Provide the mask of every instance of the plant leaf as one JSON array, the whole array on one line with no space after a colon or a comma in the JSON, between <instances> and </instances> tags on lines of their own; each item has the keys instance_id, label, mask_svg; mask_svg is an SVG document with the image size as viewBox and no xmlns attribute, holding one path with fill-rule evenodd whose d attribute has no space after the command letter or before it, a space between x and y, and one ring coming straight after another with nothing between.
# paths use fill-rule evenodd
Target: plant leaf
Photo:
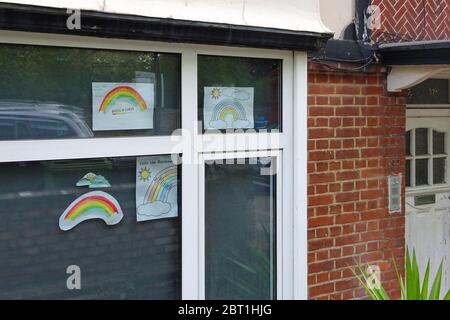
<instances>
[{"instance_id":1,"label":"plant leaf","mask_svg":"<svg viewBox=\"0 0 450 320\"><path fill-rule=\"evenodd\" d=\"M406 247L406 257L405 276L405 280L406 284L405 288L406 294L406 300L413 300L412 295L413 290L413 286L412 269L410 256L408 247L407 249Z\"/></svg>"},{"instance_id":2,"label":"plant leaf","mask_svg":"<svg viewBox=\"0 0 450 320\"><path fill-rule=\"evenodd\" d=\"M359 262L355 260L355 263L361 275L358 275L354 268L350 268L355 276L372 300L390 300L390 299L379 280L366 272ZM369 283L373 282L375 280L375 286L369 286Z\"/></svg>"},{"instance_id":3,"label":"plant leaf","mask_svg":"<svg viewBox=\"0 0 450 320\"><path fill-rule=\"evenodd\" d=\"M396 261L394 255L393 255L392 259L399 283L400 286L401 300L405 300L407 299L406 286L406 285L398 269Z\"/></svg>"},{"instance_id":4,"label":"plant leaf","mask_svg":"<svg viewBox=\"0 0 450 320\"><path fill-rule=\"evenodd\" d=\"M422 285L421 298L420 300L427 300L428 294L429 277L430 271L430 260L428 260L426 270L423 281Z\"/></svg>"},{"instance_id":5,"label":"plant leaf","mask_svg":"<svg viewBox=\"0 0 450 320\"><path fill-rule=\"evenodd\" d=\"M411 275L413 287L412 286L411 299L414 300L420 300L421 298L420 285L420 274L417 260L415 252L415 250L413 250L412 263L412 273Z\"/></svg>"},{"instance_id":6,"label":"plant leaf","mask_svg":"<svg viewBox=\"0 0 450 320\"><path fill-rule=\"evenodd\" d=\"M443 300L450 300L450 290L449 290L446 295L445 295Z\"/></svg>"},{"instance_id":7,"label":"plant leaf","mask_svg":"<svg viewBox=\"0 0 450 320\"><path fill-rule=\"evenodd\" d=\"M435 277L430 293L429 300L439 300L440 296L441 285L442 273L443 265L443 261L441 261L439 268L435 276Z\"/></svg>"}]
</instances>

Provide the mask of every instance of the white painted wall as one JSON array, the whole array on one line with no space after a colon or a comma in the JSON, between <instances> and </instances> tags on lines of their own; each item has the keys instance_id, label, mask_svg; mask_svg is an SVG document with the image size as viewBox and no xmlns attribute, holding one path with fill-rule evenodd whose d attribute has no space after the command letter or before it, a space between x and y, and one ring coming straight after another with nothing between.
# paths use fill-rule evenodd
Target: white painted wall
<instances>
[{"instance_id":1,"label":"white painted wall","mask_svg":"<svg viewBox=\"0 0 450 320\"><path fill-rule=\"evenodd\" d=\"M163 18L169 18L196 21L222 23L300 31L306 31L323 33L330 32L323 24L320 17L319 0L3 0L3 2L62 8L82 9L89 10Z\"/></svg>"},{"instance_id":2,"label":"white painted wall","mask_svg":"<svg viewBox=\"0 0 450 320\"><path fill-rule=\"evenodd\" d=\"M341 38L341 35L344 29L351 23L352 23L355 16L355 0L320 0L320 12L322 20L326 27L330 29L334 34L334 38L337 39Z\"/></svg>"}]
</instances>

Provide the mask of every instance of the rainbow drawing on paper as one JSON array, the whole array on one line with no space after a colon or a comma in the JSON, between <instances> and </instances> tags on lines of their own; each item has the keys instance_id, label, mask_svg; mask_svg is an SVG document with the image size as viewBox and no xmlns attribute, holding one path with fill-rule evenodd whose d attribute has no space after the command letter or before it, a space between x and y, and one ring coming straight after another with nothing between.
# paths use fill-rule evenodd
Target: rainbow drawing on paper
<instances>
[{"instance_id":1,"label":"rainbow drawing on paper","mask_svg":"<svg viewBox=\"0 0 450 320\"><path fill-rule=\"evenodd\" d=\"M144 157L138 158L137 163L136 197L137 205L137 221L143 221L160 218L173 217L177 215L177 187L178 183L177 168L167 157L162 156L160 157Z\"/></svg>"},{"instance_id":2,"label":"rainbow drawing on paper","mask_svg":"<svg viewBox=\"0 0 450 320\"><path fill-rule=\"evenodd\" d=\"M169 193L175 188L177 187L177 170L176 166L171 166L161 171L154 177L152 182L148 190L146 195L147 203L153 203L157 201L161 201L162 202L167 203Z\"/></svg>"},{"instance_id":3,"label":"rainbow drawing on paper","mask_svg":"<svg viewBox=\"0 0 450 320\"><path fill-rule=\"evenodd\" d=\"M82 195L72 202L63 213L60 217L59 222L60 230L67 231L84 221L92 219L101 219L108 225L114 225L120 222L123 217L123 212L117 200L107 193L100 191L94 191Z\"/></svg>"},{"instance_id":4,"label":"rainbow drawing on paper","mask_svg":"<svg viewBox=\"0 0 450 320\"><path fill-rule=\"evenodd\" d=\"M234 99L235 100L229 99L225 99L220 102L214 106L213 111L211 118L211 122L209 123L219 120L225 122L231 117L230 120L234 123L239 120L243 121L247 121L246 114L243 106L238 100Z\"/></svg>"},{"instance_id":5,"label":"rainbow drawing on paper","mask_svg":"<svg viewBox=\"0 0 450 320\"><path fill-rule=\"evenodd\" d=\"M92 107L93 127L93 131L120 130L153 129L154 91L154 83L92 83L92 92L93 102Z\"/></svg>"},{"instance_id":6,"label":"rainbow drawing on paper","mask_svg":"<svg viewBox=\"0 0 450 320\"><path fill-rule=\"evenodd\" d=\"M232 128L236 129L243 128L253 128L253 88L221 87L205 87L204 106L204 113L205 129L227 129Z\"/></svg>"},{"instance_id":7,"label":"rainbow drawing on paper","mask_svg":"<svg viewBox=\"0 0 450 320\"><path fill-rule=\"evenodd\" d=\"M145 101L138 91L130 86L123 85L116 87L108 92L105 96L99 108L99 112L102 112L106 113L109 107L114 104L117 100L121 99L125 99L129 101L133 104L138 106L141 111L147 110L147 105Z\"/></svg>"}]
</instances>

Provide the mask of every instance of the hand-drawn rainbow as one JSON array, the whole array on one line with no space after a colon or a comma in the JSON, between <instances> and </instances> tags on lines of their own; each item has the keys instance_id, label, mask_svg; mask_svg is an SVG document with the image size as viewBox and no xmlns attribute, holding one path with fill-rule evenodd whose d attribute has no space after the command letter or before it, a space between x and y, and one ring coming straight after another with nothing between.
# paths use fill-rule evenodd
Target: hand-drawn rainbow
<instances>
[{"instance_id":1,"label":"hand-drawn rainbow","mask_svg":"<svg viewBox=\"0 0 450 320\"><path fill-rule=\"evenodd\" d=\"M173 189L177 187L177 166L171 166L159 172L154 178L146 194L145 199L146 203L153 203L157 201L160 201L167 204L169 194Z\"/></svg>"},{"instance_id":2,"label":"hand-drawn rainbow","mask_svg":"<svg viewBox=\"0 0 450 320\"><path fill-rule=\"evenodd\" d=\"M126 99L139 107L141 111L147 110L147 105L145 101L138 91L133 88L129 86L120 86L116 87L108 92L105 96L99 108L99 112L106 113L109 107L116 101L120 99Z\"/></svg>"},{"instance_id":3,"label":"hand-drawn rainbow","mask_svg":"<svg viewBox=\"0 0 450 320\"><path fill-rule=\"evenodd\" d=\"M114 225L120 222L123 217L123 212L117 200L107 193L100 191L94 191L82 195L70 204L60 217L59 222L60 230L67 231L84 221L91 219L101 219L108 225Z\"/></svg>"},{"instance_id":4,"label":"hand-drawn rainbow","mask_svg":"<svg viewBox=\"0 0 450 320\"><path fill-rule=\"evenodd\" d=\"M247 120L246 114L244 108L240 102L235 99L225 99L218 103L214 108L213 115L212 113L211 121L222 120L224 122L229 114L233 117L233 121L242 120Z\"/></svg>"}]
</instances>

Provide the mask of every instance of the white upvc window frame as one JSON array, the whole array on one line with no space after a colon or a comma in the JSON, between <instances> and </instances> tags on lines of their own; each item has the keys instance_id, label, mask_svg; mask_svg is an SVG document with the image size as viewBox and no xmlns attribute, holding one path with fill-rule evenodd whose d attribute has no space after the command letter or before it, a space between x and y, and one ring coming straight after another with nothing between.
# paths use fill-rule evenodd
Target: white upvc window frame
<instances>
[{"instance_id":1,"label":"white upvc window frame","mask_svg":"<svg viewBox=\"0 0 450 320\"><path fill-rule=\"evenodd\" d=\"M274 167L269 170L277 174L276 183L276 199L283 199L276 202L275 216L276 234L276 266L277 273L273 275L276 279L276 298L280 300L286 298L288 290L292 290L291 286L293 279L289 274L291 271L289 267L291 257L290 248L287 244L293 237L291 225L293 220L291 215L281 213L291 208L284 208L286 201L289 207L289 194L287 190L283 190L283 159L282 151L278 150L270 151L253 151L213 153L204 153L200 155L199 178L199 231L199 277L198 281L199 285L199 299L205 299L205 281L206 277L205 270L205 218L206 214L205 209L205 168L208 161L218 161L227 164L229 160L232 165L238 163L235 159L258 158L271 157L276 159ZM285 290L286 286L290 289Z\"/></svg>"},{"instance_id":2,"label":"white upvc window frame","mask_svg":"<svg viewBox=\"0 0 450 320\"><path fill-rule=\"evenodd\" d=\"M281 220L278 245L281 256L277 258L277 299L307 299L307 188L307 57L306 52L231 47L102 38L10 31L0 31L0 43L82 48L173 53L181 54L181 134L177 136L122 137L102 138L51 140L26 140L0 141L0 163L5 162L92 158L103 157L143 156L180 153L192 161L182 163L182 299L204 299L204 260L202 243L203 231L201 207L202 191L202 162L206 157L219 154L224 157L253 154L260 156L264 154L275 154L282 159L282 173L276 182L281 184L280 190L282 199L277 216ZM210 143L215 135L199 133L197 89L197 55L209 55L277 59L282 59L282 133L270 133L227 134L225 140L231 142L222 144ZM239 137L248 139L245 147L234 146L232 142Z\"/></svg>"}]
</instances>

